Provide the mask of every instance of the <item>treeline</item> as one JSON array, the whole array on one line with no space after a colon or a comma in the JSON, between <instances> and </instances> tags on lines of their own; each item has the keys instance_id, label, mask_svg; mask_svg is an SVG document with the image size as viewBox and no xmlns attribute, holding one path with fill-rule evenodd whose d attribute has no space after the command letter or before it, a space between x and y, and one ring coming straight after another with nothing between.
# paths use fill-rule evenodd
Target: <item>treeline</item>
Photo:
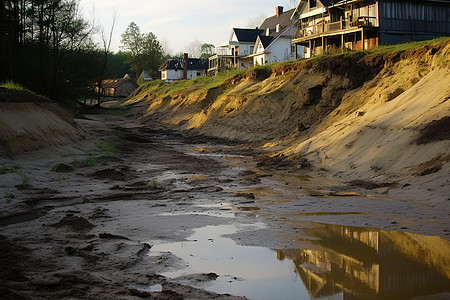
<instances>
[{"instance_id":1,"label":"treeline","mask_svg":"<svg viewBox=\"0 0 450 300\"><path fill-rule=\"evenodd\" d=\"M100 31L93 24L82 16L78 0L2 0L0 6L0 81L14 81L36 92L56 100L65 99L78 99L86 95L89 86L106 77L118 77L130 72L130 54L123 52L112 54L108 50L105 57L105 50L94 42L94 36Z\"/></svg>"}]
</instances>

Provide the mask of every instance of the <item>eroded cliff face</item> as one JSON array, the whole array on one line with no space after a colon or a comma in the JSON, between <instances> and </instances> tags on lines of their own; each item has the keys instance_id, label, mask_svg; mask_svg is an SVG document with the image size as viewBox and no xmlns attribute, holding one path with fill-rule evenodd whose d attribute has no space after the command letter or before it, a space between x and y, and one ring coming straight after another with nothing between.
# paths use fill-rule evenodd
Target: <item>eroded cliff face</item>
<instances>
[{"instance_id":1,"label":"eroded cliff face","mask_svg":"<svg viewBox=\"0 0 450 300\"><path fill-rule=\"evenodd\" d=\"M343 176L350 180L363 179L398 182L407 177L420 177L420 183L427 182L431 184L437 177L440 185L445 184L449 174L450 146L449 138L450 88L450 40L422 46L402 52L366 55L362 53L325 57L319 59L278 66L270 69L256 69L227 79L222 84L208 90L193 86L172 94L158 95L158 91L144 95L137 93L127 103L145 103L145 118L177 125L183 129L191 129L205 135L262 143L264 148L276 155L283 155L294 161L300 157L309 161L316 170L325 170L337 176ZM446 195L438 195L443 199Z\"/></svg>"},{"instance_id":2,"label":"eroded cliff face","mask_svg":"<svg viewBox=\"0 0 450 300\"><path fill-rule=\"evenodd\" d=\"M25 92L18 92L2 90L0 100L0 156L7 155L15 155L27 151L36 150L50 146L55 146L64 145L85 138L85 133L76 123L71 115L57 104L38 97L32 94Z\"/></svg>"}]
</instances>

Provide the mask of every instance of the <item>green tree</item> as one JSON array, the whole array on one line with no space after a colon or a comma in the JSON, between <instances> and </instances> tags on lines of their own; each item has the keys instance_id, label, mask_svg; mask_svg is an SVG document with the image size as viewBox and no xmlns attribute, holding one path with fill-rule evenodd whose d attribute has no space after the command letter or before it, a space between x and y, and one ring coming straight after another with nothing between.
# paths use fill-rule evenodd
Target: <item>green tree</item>
<instances>
[{"instance_id":1,"label":"green tree","mask_svg":"<svg viewBox=\"0 0 450 300\"><path fill-rule=\"evenodd\" d=\"M121 52L123 51L119 51L116 53L111 53L108 59L108 64L106 72L106 76L112 78L120 78L124 76L125 74L129 74L131 71L130 65L129 63L130 57L129 53Z\"/></svg>"},{"instance_id":2,"label":"green tree","mask_svg":"<svg viewBox=\"0 0 450 300\"><path fill-rule=\"evenodd\" d=\"M77 86L73 86L76 82L80 84L82 77L84 86L95 77L93 73L98 69L97 61L98 57L92 37L94 30L94 26L82 17L79 5L80 0L5 0L0 2L0 81L13 80L35 91L55 99L65 98L71 90L82 90ZM78 68L80 62L86 63L83 68ZM75 74L75 70L80 70L81 74ZM92 73L87 74L86 68Z\"/></svg>"},{"instance_id":3,"label":"green tree","mask_svg":"<svg viewBox=\"0 0 450 300\"><path fill-rule=\"evenodd\" d=\"M200 58L208 60L210 57L214 55L215 47L213 44L204 43L201 47L201 53Z\"/></svg>"},{"instance_id":4,"label":"green tree","mask_svg":"<svg viewBox=\"0 0 450 300\"><path fill-rule=\"evenodd\" d=\"M163 50L156 36L152 33L141 33L139 26L135 23L131 22L125 31L121 36L122 49L129 53L130 57L129 61L131 68L135 73L137 79L145 68L152 77L158 73L158 69L162 62L164 57Z\"/></svg>"}]
</instances>

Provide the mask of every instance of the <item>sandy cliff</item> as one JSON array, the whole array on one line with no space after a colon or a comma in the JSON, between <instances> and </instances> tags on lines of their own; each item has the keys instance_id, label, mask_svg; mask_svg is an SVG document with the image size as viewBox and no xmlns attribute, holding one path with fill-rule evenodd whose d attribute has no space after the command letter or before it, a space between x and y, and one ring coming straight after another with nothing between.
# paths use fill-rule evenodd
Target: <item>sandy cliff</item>
<instances>
[{"instance_id":1,"label":"sandy cliff","mask_svg":"<svg viewBox=\"0 0 450 300\"><path fill-rule=\"evenodd\" d=\"M436 43L424 45L404 51L371 54L357 53L323 57L316 59L252 70L229 78L214 87L204 88L200 81L173 92L165 92L161 83L141 89L124 104L139 106L143 116L149 119L176 125L183 129L190 129L205 135L256 142L276 156L291 161L293 165L306 159L316 169L370 189L378 188L381 192L395 194L411 190L417 200L448 200L448 188L450 149L449 133L450 123L450 39Z\"/></svg>"},{"instance_id":2,"label":"sandy cliff","mask_svg":"<svg viewBox=\"0 0 450 300\"><path fill-rule=\"evenodd\" d=\"M62 145L84 138L84 133L80 127L76 124L71 115L57 104L28 92L22 91L9 90L2 88L0 92L0 155L12 155L27 151L40 149L49 146Z\"/></svg>"}]
</instances>

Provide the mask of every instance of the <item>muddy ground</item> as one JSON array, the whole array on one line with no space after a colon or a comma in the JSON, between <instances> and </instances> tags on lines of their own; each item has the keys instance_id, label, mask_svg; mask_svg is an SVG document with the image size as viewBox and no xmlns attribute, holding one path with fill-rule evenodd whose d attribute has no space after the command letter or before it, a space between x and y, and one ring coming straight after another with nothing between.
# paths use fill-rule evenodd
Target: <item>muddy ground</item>
<instances>
[{"instance_id":1,"label":"muddy ground","mask_svg":"<svg viewBox=\"0 0 450 300\"><path fill-rule=\"evenodd\" d=\"M163 277L162 272L182 266L183 262L169 252L149 255L154 245L186 239L194 229L209 225L265 223L265 227L249 228L230 236L239 244L261 246L277 249L298 248L303 229L309 226L306 221L388 229L430 235L437 235L449 241L450 225L446 206L416 204L404 199L391 199L386 191L394 187L389 183L379 184L331 179L327 174L287 165L282 158L268 160L259 152L247 144L190 135L187 131L181 132L115 115L90 114L76 120L88 135L84 141L65 146L26 153L16 157L1 158L2 173L0 191L3 198L0 219L1 296L5 299L133 299L141 298L160 299L241 299L235 296L217 294L191 287L188 283L216 280L216 273L194 274L180 279ZM150 291L139 287L162 285L162 291Z\"/></svg>"}]
</instances>

